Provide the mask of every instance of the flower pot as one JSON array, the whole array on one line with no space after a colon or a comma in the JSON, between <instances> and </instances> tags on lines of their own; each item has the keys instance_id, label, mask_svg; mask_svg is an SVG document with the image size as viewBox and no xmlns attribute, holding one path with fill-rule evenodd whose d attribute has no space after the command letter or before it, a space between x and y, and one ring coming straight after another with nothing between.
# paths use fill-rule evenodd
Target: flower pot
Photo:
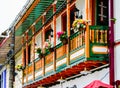
<instances>
[{"instance_id":1,"label":"flower pot","mask_svg":"<svg viewBox=\"0 0 120 88\"><path fill-rule=\"evenodd\" d=\"M41 60L43 58L43 54L40 54L38 55Z\"/></svg>"},{"instance_id":2,"label":"flower pot","mask_svg":"<svg viewBox=\"0 0 120 88\"><path fill-rule=\"evenodd\" d=\"M52 52L54 51L54 48L49 48L49 51Z\"/></svg>"},{"instance_id":3,"label":"flower pot","mask_svg":"<svg viewBox=\"0 0 120 88\"><path fill-rule=\"evenodd\" d=\"M63 45L67 44L68 42L67 38L64 38L60 41L62 41Z\"/></svg>"}]
</instances>

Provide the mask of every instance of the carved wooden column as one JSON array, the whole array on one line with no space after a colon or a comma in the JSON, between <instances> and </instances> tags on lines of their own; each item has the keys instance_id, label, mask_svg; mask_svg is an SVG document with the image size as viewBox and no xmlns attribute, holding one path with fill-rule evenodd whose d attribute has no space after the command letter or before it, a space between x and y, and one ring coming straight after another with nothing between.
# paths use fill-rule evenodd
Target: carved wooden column
<instances>
[{"instance_id":1,"label":"carved wooden column","mask_svg":"<svg viewBox=\"0 0 120 88\"><path fill-rule=\"evenodd\" d=\"M25 54L24 50L24 46L22 46L22 66L25 67L25 55L23 54ZM22 84L24 84L24 69L22 72ZM21 44L24 45L24 35L22 38Z\"/></svg>"},{"instance_id":2,"label":"carved wooden column","mask_svg":"<svg viewBox=\"0 0 120 88\"><path fill-rule=\"evenodd\" d=\"M28 70L28 32L26 32L26 82L28 82L28 74L27 76Z\"/></svg>"},{"instance_id":3,"label":"carved wooden column","mask_svg":"<svg viewBox=\"0 0 120 88\"><path fill-rule=\"evenodd\" d=\"M89 52L90 47L89 38L90 40L90 35L89 26L87 22L86 26L85 37L85 52L86 58L89 58L90 56L90 50ZM88 17L89 12L88 14L89 6L88 8L89 0L85 0L86 10L86 20L89 20Z\"/></svg>"},{"instance_id":4,"label":"carved wooden column","mask_svg":"<svg viewBox=\"0 0 120 88\"><path fill-rule=\"evenodd\" d=\"M54 36L54 46L56 46L56 15L54 15L53 18L53 24ZM55 72L56 70L56 49L55 47L54 51L53 55L54 53L53 60L53 67ZM57 12L56 11L56 4L53 4L53 13Z\"/></svg>"},{"instance_id":5,"label":"carved wooden column","mask_svg":"<svg viewBox=\"0 0 120 88\"><path fill-rule=\"evenodd\" d=\"M35 80L35 61L34 63L35 55L35 36L32 37L32 56L33 54L32 59L32 70L33 80ZM32 31L33 36L34 35L35 31L35 26L33 24Z\"/></svg>"},{"instance_id":6,"label":"carved wooden column","mask_svg":"<svg viewBox=\"0 0 120 88\"><path fill-rule=\"evenodd\" d=\"M45 25L42 29L42 50L44 48L43 45L45 41ZM42 74L44 77L45 73L45 57L43 55L42 60L42 66L43 74ZM45 22L45 15L43 15L42 20L42 24L46 23Z\"/></svg>"},{"instance_id":7,"label":"carved wooden column","mask_svg":"<svg viewBox=\"0 0 120 88\"><path fill-rule=\"evenodd\" d=\"M68 39L67 52L67 59L66 62L67 60L67 65L70 65L70 37L69 39L70 35L70 0L67 0L67 29Z\"/></svg>"}]
</instances>

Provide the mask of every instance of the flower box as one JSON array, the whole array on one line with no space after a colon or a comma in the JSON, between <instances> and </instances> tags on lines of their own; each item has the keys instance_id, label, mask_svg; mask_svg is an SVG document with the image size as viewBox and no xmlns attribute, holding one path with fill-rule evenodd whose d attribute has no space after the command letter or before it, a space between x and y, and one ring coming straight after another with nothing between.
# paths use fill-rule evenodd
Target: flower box
<instances>
[{"instance_id":1,"label":"flower box","mask_svg":"<svg viewBox=\"0 0 120 88\"><path fill-rule=\"evenodd\" d=\"M67 33L65 32L57 32L58 38L58 39L64 44L62 45L67 44L68 40L67 37Z\"/></svg>"}]
</instances>

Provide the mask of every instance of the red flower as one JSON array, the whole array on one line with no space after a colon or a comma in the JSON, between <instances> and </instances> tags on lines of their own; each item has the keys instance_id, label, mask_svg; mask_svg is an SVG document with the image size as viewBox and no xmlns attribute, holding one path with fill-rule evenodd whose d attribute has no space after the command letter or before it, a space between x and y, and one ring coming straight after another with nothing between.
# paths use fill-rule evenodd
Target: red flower
<instances>
[{"instance_id":1,"label":"red flower","mask_svg":"<svg viewBox=\"0 0 120 88\"><path fill-rule=\"evenodd\" d=\"M65 33L63 32L57 32L58 38L61 38L59 37Z\"/></svg>"}]
</instances>

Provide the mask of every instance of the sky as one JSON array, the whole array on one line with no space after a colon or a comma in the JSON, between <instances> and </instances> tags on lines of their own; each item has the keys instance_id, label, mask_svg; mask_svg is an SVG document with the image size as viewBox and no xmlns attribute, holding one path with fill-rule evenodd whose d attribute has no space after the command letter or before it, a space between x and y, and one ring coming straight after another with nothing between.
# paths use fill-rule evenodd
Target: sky
<instances>
[{"instance_id":1,"label":"sky","mask_svg":"<svg viewBox=\"0 0 120 88\"><path fill-rule=\"evenodd\" d=\"M26 4L27 0L1 0L0 5L0 35L3 31L7 30L15 19L15 18L22 9L25 4Z\"/></svg>"}]
</instances>

